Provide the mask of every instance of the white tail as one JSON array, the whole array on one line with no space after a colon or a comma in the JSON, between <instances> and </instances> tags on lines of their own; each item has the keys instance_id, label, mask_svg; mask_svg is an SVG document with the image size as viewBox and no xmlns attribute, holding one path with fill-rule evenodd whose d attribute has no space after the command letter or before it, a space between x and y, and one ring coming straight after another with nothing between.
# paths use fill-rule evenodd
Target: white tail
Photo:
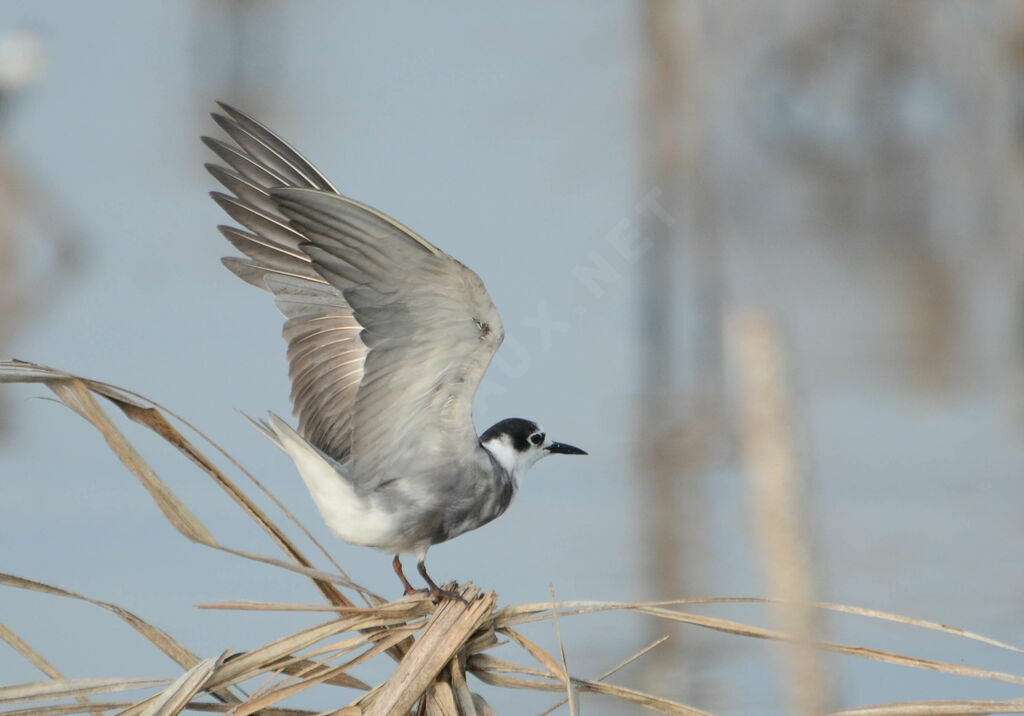
<instances>
[{"instance_id":1,"label":"white tail","mask_svg":"<svg viewBox=\"0 0 1024 716\"><path fill-rule=\"evenodd\" d=\"M394 519L375 505L372 499L360 497L344 475L340 466L311 444L275 413L268 413L270 419L257 421L245 416L260 432L291 458L328 527L339 537L353 544L371 546L387 545L394 538L397 526Z\"/></svg>"}]
</instances>

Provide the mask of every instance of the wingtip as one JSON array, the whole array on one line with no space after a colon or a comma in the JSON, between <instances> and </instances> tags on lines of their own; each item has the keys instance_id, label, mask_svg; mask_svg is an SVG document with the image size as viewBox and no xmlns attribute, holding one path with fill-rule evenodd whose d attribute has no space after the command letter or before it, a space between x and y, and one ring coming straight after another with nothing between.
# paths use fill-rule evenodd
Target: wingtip
<instances>
[{"instance_id":1,"label":"wingtip","mask_svg":"<svg viewBox=\"0 0 1024 716\"><path fill-rule=\"evenodd\" d=\"M245 260L241 258L236 256L224 256L220 258L221 264L227 269L232 271L232 273L236 273L232 267Z\"/></svg>"},{"instance_id":2,"label":"wingtip","mask_svg":"<svg viewBox=\"0 0 1024 716\"><path fill-rule=\"evenodd\" d=\"M228 170L224 167L218 164L211 162L206 162L203 166L208 172L216 178L218 178L222 175L228 173Z\"/></svg>"},{"instance_id":3,"label":"wingtip","mask_svg":"<svg viewBox=\"0 0 1024 716\"><path fill-rule=\"evenodd\" d=\"M247 183L245 179L232 170L228 168L213 162L208 162L203 165L210 175L211 175L227 188L231 189L230 182L242 182Z\"/></svg>"},{"instance_id":4,"label":"wingtip","mask_svg":"<svg viewBox=\"0 0 1024 716\"><path fill-rule=\"evenodd\" d=\"M225 224L219 224L216 228L221 235L238 248L238 244L236 242L243 240L251 240L254 236L243 231L233 226Z\"/></svg>"},{"instance_id":5,"label":"wingtip","mask_svg":"<svg viewBox=\"0 0 1024 716\"><path fill-rule=\"evenodd\" d=\"M230 149L231 147L221 140L216 138L205 135L199 137L203 144L220 156L220 150L225 147Z\"/></svg>"},{"instance_id":6,"label":"wingtip","mask_svg":"<svg viewBox=\"0 0 1024 716\"><path fill-rule=\"evenodd\" d=\"M241 116L249 119L249 115L233 106L222 100L215 100L215 104L223 110L224 112L233 117Z\"/></svg>"},{"instance_id":7,"label":"wingtip","mask_svg":"<svg viewBox=\"0 0 1024 716\"><path fill-rule=\"evenodd\" d=\"M245 206L238 199L237 197L230 195L218 190L211 190L208 195L219 205L223 208L228 209L225 205L236 206Z\"/></svg>"},{"instance_id":8,"label":"wingtip","mask_svg":"<svg viewBox=\"0 0 1024 716\"><path fill-rule=\"evenodd\" d=\"M255 262L250 259L233 256L225 256L220 259L222 264L223 265L231 270L235 270L231 267L240 265L247 266L255 266Z\"/></svg>"},{"instance_id":9,"label":"wingtip","mask_svg":"<svg viewBox=\"0 0 1024 716\"><path fill-rule=\"evenodd\" d=\"M215 228L226 237L229 235L237 235L235 234L248 235L243 231L234 226L226 224L218 224ZM250 233L248 236L252 236Z\"/></svg>"},{"instance_id":10,"label":"wingtip","mask_svg":"<svg viewBox=\"0 0 1024 716\"><path fill-rule=\"evenodd\" d=\"M247 272L253 269L258 269L257 265L251 259L234 256L225 256L220 259L223 266L240 277L247 282L256 285L253 280L246 278Z\"/></svg>"},{"instance_id":11,"label":"wingtip","mask_svg":"<svg viewBox=\"0 0 1024 716\"><path fill-rule=\"evenodd\" d=\"M247 115L233 106L222 100L215 100L215 103L220 110L231 118L236 119L239 117L247 117ZM209 114L216 120L218 116L224 117L215 111L213 111Z\"/></svg>"},{"instance_id":12,"label":"wingtip","mask_svg":"<svg viewBox=\"0 0 1024 716\"><path fill-rule=\"evenodd\" d=\"M223 129L227 130L235 125L232 119L222 114L215 112L211 112L210 115L213 120Z\"/></svg>"}]
</instances>

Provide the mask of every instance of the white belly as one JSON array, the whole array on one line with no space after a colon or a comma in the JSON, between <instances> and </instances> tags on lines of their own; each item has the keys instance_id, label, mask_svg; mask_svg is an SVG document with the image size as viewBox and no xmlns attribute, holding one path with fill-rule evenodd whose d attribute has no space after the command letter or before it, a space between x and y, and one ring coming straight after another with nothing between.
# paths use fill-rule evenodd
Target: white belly
<instances>
[{"instance_id":1,"label":"white belly","mask_svg":"<svg viewBox=\"0 0 1024 716\"><path fill-rule=\"evenodd\" d=\"M372 497L364 498L359 496L337 467L284 422L272 416L271 424L282 448L294 462L325 522L334 534L349 543L392 551L408 548L402 544L400 524L395 515L384 512Z\"/></svg>"}]
</instances>

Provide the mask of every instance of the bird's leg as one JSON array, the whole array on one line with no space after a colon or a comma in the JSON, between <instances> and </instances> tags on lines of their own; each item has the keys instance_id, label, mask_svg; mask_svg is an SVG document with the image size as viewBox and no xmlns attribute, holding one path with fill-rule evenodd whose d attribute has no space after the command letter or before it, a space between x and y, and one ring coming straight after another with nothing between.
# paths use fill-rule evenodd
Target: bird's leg
<instances>
[{"instance_id":1,"label":"bird's leg","mask_svg":"<svg viewBox=\"0 0 1024 716\"><path fill-rule=\"evenodd\" d=\"M405 595L422 594L429 592L423 589L418 590L413 588L404 574L398 553L394 557L392 565L395 572L403 584Z\"/></svg>"},{"instance_id":2,"label":"bird's leg","mask_svg":"<svg viewBox=\"0 0 1024 716\"><path fill-rule=\"evenodd\" d=\"M424 561L420 559L417 564L418 571L428 585L431 597L434 602L438 602L443 598L461 601L464 605L469 603L459 594L449 590L441 589L431 578L427 572Z\"/></svg>"}]
</instances>

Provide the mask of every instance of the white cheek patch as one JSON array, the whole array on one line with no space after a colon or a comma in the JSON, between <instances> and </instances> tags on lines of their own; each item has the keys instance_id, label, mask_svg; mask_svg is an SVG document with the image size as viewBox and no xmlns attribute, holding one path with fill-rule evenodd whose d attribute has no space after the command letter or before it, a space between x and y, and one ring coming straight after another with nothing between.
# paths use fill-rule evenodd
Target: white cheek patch
<instances>
[{"instance_id":1,"label":"white cheek patch","mask_svg":"<svg viewBox=\"0 0 1024 716\"><path fill-rule=\"evenodd\" d=\"M514 474L520 455L513 446L508 436L504 435L482 443L483 447L491 454L501 467L511 474Z\"/></svg>"},{"instance_id":2,"label":"white cheek patch","mask_svg":"<svg viewBox=\"0 0 1024 716\"><path fill-rule=\"evenodd\" d=\"M504 435L481 444L491 454L501 467L514 477L521 476L540 459L546 455L544 450L533 446L523 454L515 449L509 436Z\"/></svg>"}]
</instances>

